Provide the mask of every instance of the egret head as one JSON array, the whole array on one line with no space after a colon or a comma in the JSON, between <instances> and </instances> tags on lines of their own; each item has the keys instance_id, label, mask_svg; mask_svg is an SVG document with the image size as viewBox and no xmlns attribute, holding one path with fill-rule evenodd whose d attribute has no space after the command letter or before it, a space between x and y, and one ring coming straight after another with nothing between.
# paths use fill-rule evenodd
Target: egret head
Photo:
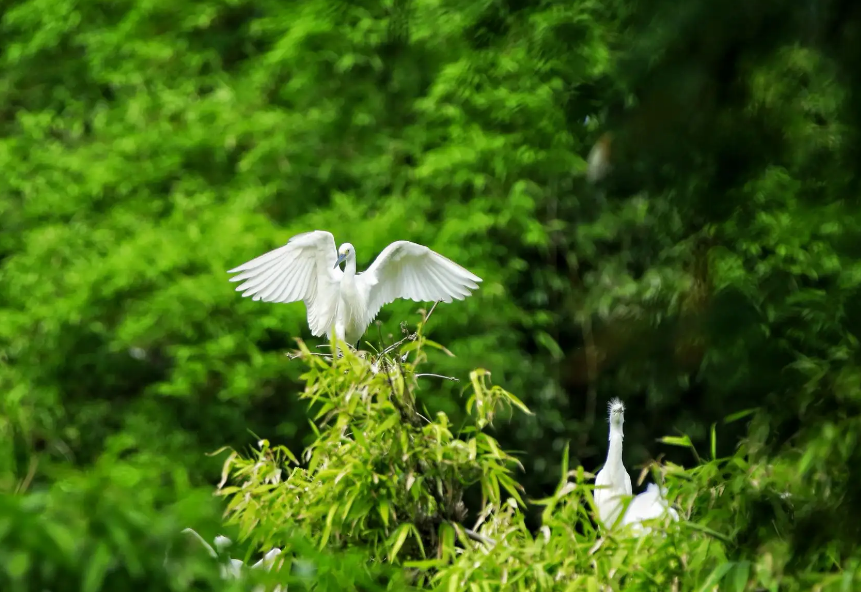
<instances>
[{"instance_id":1,"label":"egret head","mask_svg":"<svg viewBox=\"0 0 861 592\"><path fill-rule=\"evenodd\" d=\"M344 243L339 247L338 252L338 257L334 267L338 267L342 263L355 257L355 250L352 244L348 243Z\"/></svg>"},{"instance_id":2,"label":"egret head","mask_svg":"<svg viewBox=\"0 0 861 592\"><path fill-rule=\"evenodd\" d=\"M612 427L621 427L624 421L624 413L625 409L624 405L620 399L615 398L610 401L608 406L609 414L609 421Z\"/></svg>"}]
</instances>

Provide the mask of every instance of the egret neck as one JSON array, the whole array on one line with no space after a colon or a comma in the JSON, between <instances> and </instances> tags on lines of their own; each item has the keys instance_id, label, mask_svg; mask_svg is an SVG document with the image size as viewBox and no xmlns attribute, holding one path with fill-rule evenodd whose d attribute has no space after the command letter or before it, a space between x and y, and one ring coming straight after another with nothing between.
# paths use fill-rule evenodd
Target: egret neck
<instances>
[{"instance_id":1,"label":"egret neck","mask_svg":"<svg viewBox=\"0 0 861 592\"><path fill-rule=\"evenodd\" d=\"M624 467L622 461L623 437L623 416L621 414L611 417L609 435L609 445L606 466L612 468L613 472L620 471L624 471Z\"/></svg>"},{"instance_id":2,"label":"egret neck","mask_svg":"<svg viewBox=\"0 0 861 592\"><path fill-rule=\"evenodd\" d=\"M339 257L338 265L343 259L344 265L344 271L340 281L339 292L339 298L335 320L335 336L354 347L359 342L365 328L362 324L366 299L359 288L356 278L356 261L355 250L350 246L342 245L341 250L343 254Z\"/></svg>"}]
</instances>

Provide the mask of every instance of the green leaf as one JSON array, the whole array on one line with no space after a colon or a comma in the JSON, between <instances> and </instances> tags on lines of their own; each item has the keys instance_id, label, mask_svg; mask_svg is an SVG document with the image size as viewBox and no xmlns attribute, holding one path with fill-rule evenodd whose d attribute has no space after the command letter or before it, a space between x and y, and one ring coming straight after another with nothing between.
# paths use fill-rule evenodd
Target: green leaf
<instances>
[{"instance_id":1,"label":"green leaf","mask_svg":"<svg viewBox=\"0 0 861 592\"><path fill-rule=\"evenodd\" d=\"M689 437L685 435L681 437L671 436L665 436L659 439L659 442L670 445L682 447L693 448L692 442Z\"/></svg>"},{"instance_id":2,"label":"green leaf","mask_svg":"<svg viewBox=\"0 0 861 592\"><path fill-rule=\"evenodd\" d=\"M737 421L753 414L759 409L757 408L750 408L731 414L724 418L724 423L727 424Z\"/></svg>"},{"instance_id":3,"label":"green leaf","mask_svg":"<svg viewBox=\"0 0 861 592\"><path fill-rule=\"evenodd\" d=\"M732 570L727 575L727 581L731 583L732 589L736 592L744 592L747 586L750 575L750 571L751 565L750 561L745 560L737 562L733 565Z\"/></svg>"},{"instance_id":4,"label":"green leaf","mask_svg":"<svg viewBox=\"0 0 861 592\"><path fill-rule=\"evenodd\" d=\"M404 523L397 528L389 540L389 550L388 555L389 561L393 563L396 559L397 555L410 533L412 528L412 525L408 523Z\"/></svg>"},{"instance_id":5,"label":"green leaf","mask_svg":"<svg viewBox=\"0 0 861 592\"><path fill-rule=\"evenodd\" d=\"M722 579L727 572L733 567L734 563L730 562L726 562L719 565L713 570L703 584L698 588L699 592L710 592Z\"/></svg>"},{"instance_id":6,"label":"green leaf","mask_svg":"<svg viewBox=\"0 0 861 592\"><path fill-rule=\"evenodd\" d=\"M26 575L30 568L30 557L28 553L21 551L12 551L9 555L5 563L6 573L12 580L20 580Z\"/></svg>"},{"instance_id":7,"label":"green leaf","mask_svg":"<svg viewBox=\"0 0 861 592\"><path fill-rule=\"evenodd\" d=\"M324 529L320 539L319 546L321 549L324 548L331 534L335 514L338 508L338 504L332 504L329 509L327 513Z\"/></svg>"},{"instance_id":8,"label":"green leaf","mask_svg":"<svg viewBox=\"0 0 861 592\"><path fill-rule=\"evenodd\" d=\"M361 430L354 425L351 425L351 432L355 440L360 446L368 451L369 447L367 440Z\"/></svg>"},{"instance_id":9,"label":"green leaf","mask_svg":"<svg viewBox=\"0 0 861 592\"><path fill-rule=\"evenodd\" d=\"M98 592L101 590L108 568L111 563L112 559L110 552L104 543L99 542L90 556L83 574L82 588L82 592Z\"/></svg>"},{"instance_id":10,"label":"green leaf","mask_svg":"<svg viewBox=\"0 0 861 592\"><path fill-rule=\"evenodd\" d=\"M425 559L423 560L417 560L405 561L402 565L407 568L412 568L424 571L429 571L445 565L440 560L436 559Z\"/></svg>"},{"instance_id":11,"label":"green leaf","mask_svg":"<svg viewBox=\"0 0 861 592\"><path fill-rule=\"evenodd\" d=\"M717 451L716 436L716 423L712 423L710 430L710 445L711 459L716 461L717 456L716 449Z\"/></svg>"},{"instance_id":12,"label":"green leaf","mask_svg":"<svg viewBox=\"0 0 861 592\"><path fill-rule=\"evenodd\" d=\"M439 556L442 561L449 562L453 556L456 550L455 544L456 536L454 527L449 523L445 522L440 525L439 530Z\"/></svg>"},{"instance_id":13,"label":"green leaf","mask_svg":"<svg viewBox=\"0 0 861 592\"><path fill-rule=\"evenodd\" d=\"M388 418L377 427L376 432L377 436L383 435L393 428L399 423L400 419L400 415L397 413L391 413Z\"/></svg>"},{"instance_id":14,"label":"green leaf","mask_svg":"<svg viewBox=\"0 0 861 592\"><path fill-rule=\"evenodd\" d=\"M563 451L560 472L560 481L557 487L557 495L559 494L568 482L569 452L570 442L566 441Z\"/></svg>"},{"instance_id":15,"label":"green leaf","mask_svg":"<svg viewBox=\"0 0 861 592\"><path fill-rule=\"evenodd\" d=\"M534 415L523 402L518 398L514 395L506 391L503 391L507 400L509 401L517 407L522 411L528 415Z\"/></svg>"},{"instance_id":16,"label":"green leaf","mask_svg":"<svg viewBox=\"0 0 861 592\"><path fill-rule=\"evenodd\" d=\"M428 339L424 339L423 344L427 345L433 348L443 352L450 357L455 357L455 355L445 347L438 343Z\"/></svg>"},{"instance_id":17,"label":"green leaf","mask_svg":"<svg viewBox=\"0 0 861 592\"><path fill-rule=\"evenodd\" d=\"M705 533L724 542L724 543L731 544L733 540L723 534L695 522L688 522L685 527Z\"/></svg>"},{"instance_id":18,"label":"green leaf","mask_svg":"<svg viewBox=\"0 0 861 592\"><path fill-rule=\"evenodd\" d=\"M390 505L388 500L382 498L378 505L378 511L381 518L385 526L388 527L389 523L389 519Z\"/></svg>"}]
</instances>

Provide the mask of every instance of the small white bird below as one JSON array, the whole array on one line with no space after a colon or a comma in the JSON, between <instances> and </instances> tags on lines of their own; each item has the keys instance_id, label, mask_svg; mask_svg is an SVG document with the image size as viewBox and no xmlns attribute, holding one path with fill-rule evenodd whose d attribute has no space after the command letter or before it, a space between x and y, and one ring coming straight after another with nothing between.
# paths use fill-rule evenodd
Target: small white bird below
<instances>
[{"instance_id":1,"label":"small white bird below","mask_svg":"<svg viewBox=\"0 0 861 592\"><path fill-rule=\"evenodd\" d=\"M598 510L599 518L608 528L614 525L624 505L624 496L632 495L632 486L630 477L625 468L622 459L622 450L624 415L625 408L620 399L616 398L609 402L609 447L606 461L603 467L596 476L594 493L593 497Z\"/></svg>"},{"instance_id":2,"label":"small white bird below","mask_svg":"<svg viewBox=\"0 0 861 592\"><path fill-rule=\"evenodd\" d=\"M218 551L212 548L197 532L190 528L186 528L181 532L193 535L204 547L213 558L218 558L226 549L232 545L232 541L227 537L220 535L215 538L215 545ZM220 566L220 576L226 580L233 579L238 580L242 578L247 565L241 560L226 556L227 561ZM271 571L282 552L281 548L275 547L267 552L262 559L252 565L250 569ZM286 588L279 585L274 588L272 592L286 592ZM255 587L253 592L264 592L264 586L260 585Z\"/></svg>"},{"instance_id":3,"label":"small white bird below","mask_svg":"<svg viewBox=\"0 0 861 592\"><path fill-rule=\"evenodd\" d=\"M632 525L632 531L637 534L650 532L650 528L641 526L643 521L669 514L673 520L678 520L678 512L670 507L665 498L665 493L653 483L648 485L646 490L636 496L625 506L627 500L632 494L632 486L630 477L622 462L622 452L624 413L625 409L622 401L617 398L610 401L609 408L609 447L607 459L601 471L596 475L594 497L600 519L608 529L617 524L622 527ZM623 509L624 513L619 519Z\"/></svg>"},{"instance_id":4,"label":"small white bird below","mask_svg":"<svg viewBox=\"0 0 861 592\"><path fill-rule=\"evenodd\" d=\"M257 301L284 303L302 301L306 304L308 324L314 337L331 336L333 328L337 338L355 346L382 307L400 298L421 302L450 302L454 299L461 300L470 295L482 280L464 268L425 246L407 241L396 241L387 246L364 273L356 273L356 249L349 243L343 243L337 251L333 235L326 231L317 230L294 236L283 246L260 256L229 271L238 274L229 280L244 282L235 289ZM343 273L339 266L343 262L345 266Z\"/></svg>"}]
</instances>

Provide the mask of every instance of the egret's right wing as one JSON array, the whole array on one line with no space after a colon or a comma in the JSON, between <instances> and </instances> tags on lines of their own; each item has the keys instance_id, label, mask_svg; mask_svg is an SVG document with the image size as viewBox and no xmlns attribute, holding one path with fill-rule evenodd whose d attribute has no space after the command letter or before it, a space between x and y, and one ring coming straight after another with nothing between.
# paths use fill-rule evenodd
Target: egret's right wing
<instances>
[{"instance_id":1,"label":"egret's right wing","mask_svg":"<svg viewBox=\"0 0 861 592\"><path fill-rule=\"evenodd\" d=\"M329 331L337 308L339 282L342 272L335 267L337 251L333 235L326 231L317 230L293 236L287 244L228 271L228 273L239 273L229 281L243 281L235 290L243 292L243 297L251 296L256 301L287 303L302 300L306 303L309 326L314 336L322 336Z\"/></svg>"},{"instance_id":2,"label":"egret's right wing","mask_svg":"<svg viewBox=\"0 0 861 592\"><path fill-rule=\"evenodd\" d=\"M482 279L445 257L425 246L407 241L395 241L384 249L368 269L357 277L357 282L366 290L368 301L365 321L370 324L383 306L400 298L427 302L440 301L448 303L453 299L462 300L477 288Z\"/></svg>"}]
</instances>

